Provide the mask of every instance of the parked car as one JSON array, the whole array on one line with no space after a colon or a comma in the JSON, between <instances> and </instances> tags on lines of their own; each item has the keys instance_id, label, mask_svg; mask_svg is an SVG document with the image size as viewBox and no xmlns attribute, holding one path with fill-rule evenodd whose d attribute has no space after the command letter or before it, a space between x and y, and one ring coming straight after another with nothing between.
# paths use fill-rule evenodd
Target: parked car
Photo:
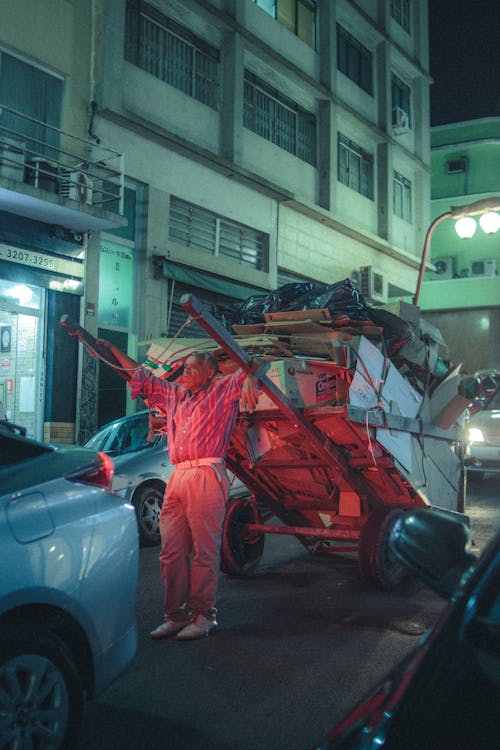
<instances>
[{"instance_id":1,"label":"parked car","mask_svg":"<svg viewBox=\"0 0 500 750\"><path fill-rule=\"evenodd\" d=\"M106 452L113 460L115 467L113 482L113 490L133 505L136 511L139 530L140 542L142 546L153 546L160 543L159 518L166 484L173 470L168 455L166 434L157 434L150 443L148 439L149 427L149 414L147 409L110 422L103 426L86 442L85 446L94 450ZM232 474L228 472L231 484L230 497L239 497L249 494L245 486Z\"/></svg>"},{"instance_id":2,"label":"parked car","mask_svg":"<svg viewBox=\"0 0 500 750\"><path fill-rule=\"evenodd\" d=\"M476 479L483 478L486 473L500 473L500 373L496 371L479 371L475 376L478 386L478 395L475 401L475 407L466 423L466 446L465 464L468 470Z\"/></svg>"},{"instance_id":3,"label":"parked car","mask_svg":"<svg viewBox=\"0 0 500 750\"><path fill-rule=\"evenodd\" d=\"M487 750L498 746L498 707L500 703L500 533L491 541L479 560L468 551L470 540L468 526L445 512L425 509L401 516L393 528L390 545L393 554L414 575L450 601L434 628L427 632L415 650L394 669L316 746L314 750L421 750L426 747L435 750Z\"/></svg>"},{"instance_id":4,"label":"parked car","mask_svg":"<svg viewBox=\"0 0 500 750\"><path fill-rule=\"evenodd\" d=\"M0 537L2 556L0 583L0 748L67 750L76 742L85 697L94 697L112 682L129 664L135 654L137 639L135 613L138 566L138 542L137 525L132 507L110 491L113 466L108 455L76 447L55 447L28 438L0 424Z\"/></svg>"}]
</instances>

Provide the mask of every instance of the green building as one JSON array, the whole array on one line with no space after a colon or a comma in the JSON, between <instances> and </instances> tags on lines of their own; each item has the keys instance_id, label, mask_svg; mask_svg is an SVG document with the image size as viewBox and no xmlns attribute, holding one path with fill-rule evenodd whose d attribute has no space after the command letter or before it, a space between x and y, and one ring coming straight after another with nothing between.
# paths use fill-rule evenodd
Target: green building
<instances>
[{"instance_id":1,"label":"green building","mask_svg":"<svg viewBox=\"0 0 500 750\"><path fill-rule=\"evenodd\" d=\"M466 372L493 367L500 368L500 232L488 234L482 230L476 214L476 228L472 237L466 240L459 237L455 228L456 220L450 216L437 223L431 231L429 258L436 270L425 274L418 302L427 320L438 327L449 348L449 355L453 362L462 362ZM486 198L500 209L500 116L433 127L431 131L432 162L431 203L432 225L437 218L452 211L453 207L468 206Z\"/></svg>"}]
</instances>

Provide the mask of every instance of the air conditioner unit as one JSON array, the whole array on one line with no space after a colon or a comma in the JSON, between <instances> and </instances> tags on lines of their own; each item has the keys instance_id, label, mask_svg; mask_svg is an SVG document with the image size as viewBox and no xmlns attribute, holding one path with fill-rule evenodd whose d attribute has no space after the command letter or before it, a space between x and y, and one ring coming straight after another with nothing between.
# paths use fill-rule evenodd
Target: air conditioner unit
<instances>
[{"instance_id":1,"label":"air conditioner unit","mask_svg":"<svg viewBox=\"0 0 500 750\"><path fill-rule=\"evenodd\" d=\"M400 107L394 107L392 110L392 129L395 134L402 134L408 132L410 128L409 125L409 117L407 112Z\"/></svg>"},{"instance_id":2,"label":"air conditioner unit","mask_svg":"<svg viewBox=\"0 0 500 750\"><path fill-rule=\"evenodd\" d=\"M59 193L65 197L78 202L92 205L92 182L88 175L81 171L73 170L61 170L59 182Z\"/></svg>"},{"instance_id":3,"label":"air conditioner unit","mask_svg":"<svg viewBox=\"0 0 500 750\"><path fill-rule=\"evenodd\" d=\"M386 280L382 274L373 270L372 266L362 266L355 276L355 280L362 295L370 301L374 301L386 303L388 299L387 286Z\"/></svg>"},{"instance_id":4,"label":"air conditioner unit","mask_svg":"<svg viewBox=\"0 0 500 750\"><path fill-rule=\"evenodd\" d=\"M450 256L445 257L439 257L432 260L436 270L430 275L433 280L439 280L452 279L454 276L454 258Z\"/></svg>"},{"instance_id":5,"label":"air conditioner unit","mask_svg":"<svg viewBox=\"0 0 500 750\"><path fill-rule=\"evenodd\" d=\"M482 260L472 261L470 265L470 277L491 277L496 275L496 263L495 259L480 259Z\"/></svg>"}]
</instances>

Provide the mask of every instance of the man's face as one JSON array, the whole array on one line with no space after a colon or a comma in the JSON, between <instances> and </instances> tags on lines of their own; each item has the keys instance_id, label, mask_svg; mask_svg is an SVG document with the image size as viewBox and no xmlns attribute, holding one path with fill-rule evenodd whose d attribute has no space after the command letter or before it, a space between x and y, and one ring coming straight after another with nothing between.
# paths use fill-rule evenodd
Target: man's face
<instances>
[{"instance_id":1,"label":"man's face","mask_svg":"<svg viewBox=\"0 0 500 750\"><path fill-rule=\"evenodd\" d=\"M192 392L196 391L207 384L214 374L214 369L208 365L206 361L199 359L195 356L189 356L185 362L182 380L183 384Z\"/></svg>"}]
</instances>

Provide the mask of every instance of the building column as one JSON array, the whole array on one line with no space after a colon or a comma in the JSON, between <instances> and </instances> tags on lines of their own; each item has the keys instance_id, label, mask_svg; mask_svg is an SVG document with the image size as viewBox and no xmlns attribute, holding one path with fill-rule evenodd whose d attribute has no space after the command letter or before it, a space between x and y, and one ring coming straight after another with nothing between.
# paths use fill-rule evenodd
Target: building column
<instances>
[{"instance_id":1,"label":"building column","mask_svg":"<svg viewBox=\"0 0 500 750\"><path fill-rule=\"evenodd\" d=\"M335 115L335 108L333 104L330 100L324 100L319 102L318 135L319 146L318 155L318 201L320 206L325 209L331 211L334 209L335 197L335 186L337 178L336 120Z\"/></svg>"},{"instance_id":2,"label":"building column","mask_svg":"<svg viewBox=\"0 0 500 750\"><path fill-rule=\"evenodd\" d=\"M85 347L79 346L79 385L78 389L75 432L77 441L80 445L87 440L97 430L98 404L98 360L90 355ZM100 233L89 233L87 240L85 267L85 291L83 299L82 325L94 337L98 336L99 271L100 265Z\"/></svg>"},{"instance_id":3,"label":"building column","mask_svg":"<svg viewBox=\"0 0 500 750\"><path fill-rule=\"evenodd\" d=\"M318 7L319 31L318 39L320 59L320 82L331 91L336 91L337 59L336 7L336 3L333 3L329 0L319 0Z\"/></svg>"},{"instance_id":4,"label":"building column","mask_svg":"<svg viewBox=\"0 0 500 750\"><path fill-rule=\"evenodd\" d=\"M222 157L236 164L240 164L242 159L243 114L244 104L244 42L238 33L231 32L226 34L223 41L221 66L222 70L222 81L220 127L220 152Z\"/></svg>"},{"instance_id":5,"label":"building column","mask_svg":"<svg viewBox=\"0 0 500 750\"><path fill-rule=\"evenodd\" d=\"M391 242L392 216L392 148L387 142L378 144L377 149L377 162L376 166L377 176L377 193L378 215L378 228L377 232L378 236Z\"/></svg>"}]
</instances>

